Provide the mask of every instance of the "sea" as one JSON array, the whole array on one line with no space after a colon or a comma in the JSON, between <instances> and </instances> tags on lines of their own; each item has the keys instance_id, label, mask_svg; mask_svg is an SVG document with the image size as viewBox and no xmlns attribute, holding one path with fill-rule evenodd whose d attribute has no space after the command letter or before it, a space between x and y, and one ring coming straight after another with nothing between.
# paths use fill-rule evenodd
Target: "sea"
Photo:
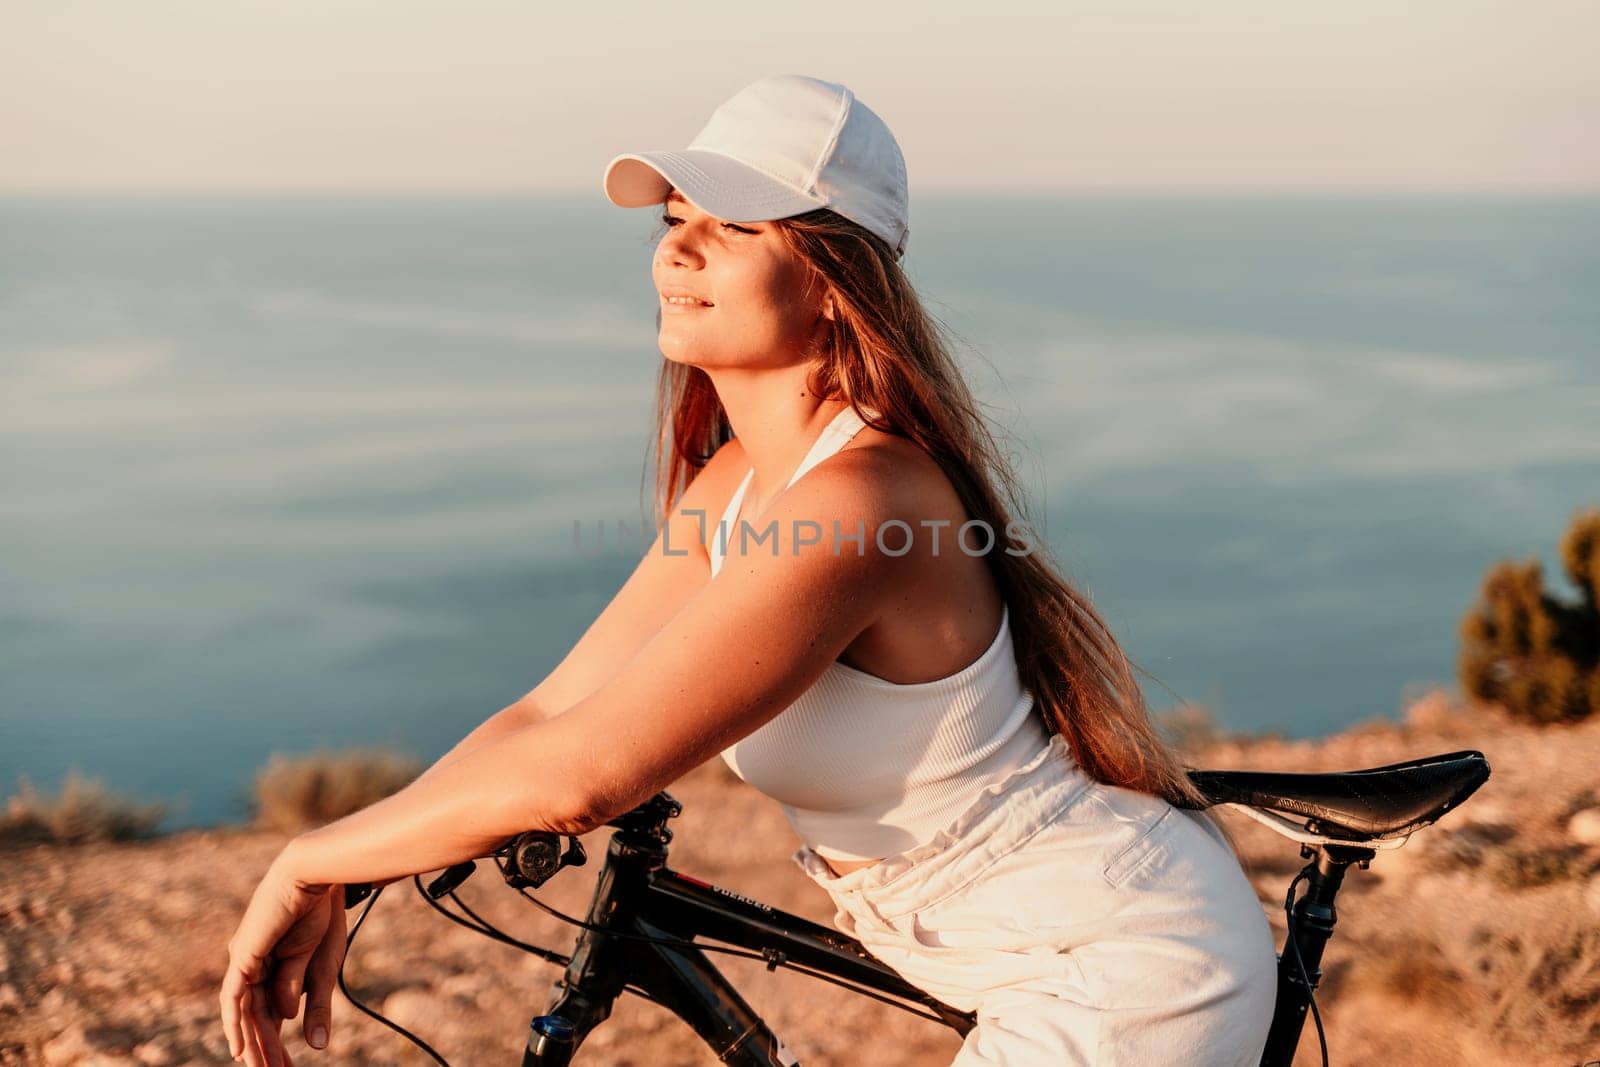
<instances>
[{"instance_id":1,"label":"sea","mask_svg":"<svg viewBox=\"0 0 1600 1067\"><path fill-rule=\"evenodd\" d=\"M614 594L643 553L657 350L650 270L654 212L613 208L599 196L0 197L0 799L26 780L52 790L74 769L129 797L167 804L169 829L243 819L255 774L272 754L386 746L428 761L550 672ZM1429 686L1455 686L1457 626L1498 559L1542 559L1553 595L1570 596L1556 546L1575 512L1600 503L1600 198L1496 196L1069 196L949 192L915 197L906 270L945 330L1065 575L1091 598L1140 670L1152 709L1199 703L1222 729L1314 738L1400 709Z\"/></svg>"}]
</instances>

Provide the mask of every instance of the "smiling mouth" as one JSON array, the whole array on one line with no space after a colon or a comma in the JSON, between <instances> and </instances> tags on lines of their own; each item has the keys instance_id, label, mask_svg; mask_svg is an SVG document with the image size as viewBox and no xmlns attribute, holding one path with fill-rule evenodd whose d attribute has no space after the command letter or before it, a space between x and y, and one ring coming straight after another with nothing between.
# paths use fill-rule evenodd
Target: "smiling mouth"
<instances>
[{"instance_id":1,"label":"smiling mouth","mask_svg":"<svg viewBox=\"0 0 1600 1067\"><path fill-rule=\"evenodd\" d=\"M664 303L672 306L687 307L713 307L715 304L690 297L678 296L662 297Z\"/></svg>"}]
</instances>

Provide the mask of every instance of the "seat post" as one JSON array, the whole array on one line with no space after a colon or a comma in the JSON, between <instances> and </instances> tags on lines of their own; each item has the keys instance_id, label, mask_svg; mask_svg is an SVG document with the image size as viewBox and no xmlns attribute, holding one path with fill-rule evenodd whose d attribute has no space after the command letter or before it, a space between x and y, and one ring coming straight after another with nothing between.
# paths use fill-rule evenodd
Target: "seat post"
<instances>
[{"instance_id":1,"label":"seat post","mask_svg":"<svg viewBox=\"0 0 1600 1067\"><path fill-rule=\"evenodd\" d=\"M1337 920L1334 902L1349 864L1358 863L1365 869L1376 851L1358 846L1326 845L1302 845L1301 855L1313 859L1299 874L1307 880L1308 886L1293 908L1294 922L1279 956L1277 1005L1261 1061L1262 1067L1285 1067L1292 1063L1312 997L1321 980L1320 960ZM1309 987L1301 976L1301 963L1311 983Z\"/></svg>"}]
</instances>

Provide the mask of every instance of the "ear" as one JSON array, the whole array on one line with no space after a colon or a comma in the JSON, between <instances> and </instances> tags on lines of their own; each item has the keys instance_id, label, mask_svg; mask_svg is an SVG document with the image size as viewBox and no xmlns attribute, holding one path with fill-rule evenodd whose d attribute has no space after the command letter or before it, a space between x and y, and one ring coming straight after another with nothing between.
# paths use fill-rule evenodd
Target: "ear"
<instances>
[{"instance_id":1,"label":"ear","mask_svg":"<svg viewBox=\"0 0 1600 1067\"><path fill-rule=\"evenodd\" d=\"M821 313L824 320L830 322L836 321L836 307L832 291L830 290L823 296L822 309Z\"/></svg>"}]
</instances>

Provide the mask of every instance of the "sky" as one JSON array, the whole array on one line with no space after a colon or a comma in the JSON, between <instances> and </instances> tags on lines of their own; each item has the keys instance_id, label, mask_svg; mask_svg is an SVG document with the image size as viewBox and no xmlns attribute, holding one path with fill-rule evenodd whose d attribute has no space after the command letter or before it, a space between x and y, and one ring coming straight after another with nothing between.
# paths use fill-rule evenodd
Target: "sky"
<instances>
[{"instance_id":1,"label":"sky","mask_svg":"<svg viewBox=\"0 0 1600 1067\"><path fill-rule=\"evenodd\" d=\"M683 5L475 0L323 0L311 5L273 0L0 0L0 193L593 192L606 163L619 152L685 147L720 102L763 74L802 73L844 83L887 121L903 148L912 190L1417 192L1600 192L1599 4L1591 0L1259 2L870 3L815 0L792 6L713 0Z\"/></svg>"}]
</instances>

